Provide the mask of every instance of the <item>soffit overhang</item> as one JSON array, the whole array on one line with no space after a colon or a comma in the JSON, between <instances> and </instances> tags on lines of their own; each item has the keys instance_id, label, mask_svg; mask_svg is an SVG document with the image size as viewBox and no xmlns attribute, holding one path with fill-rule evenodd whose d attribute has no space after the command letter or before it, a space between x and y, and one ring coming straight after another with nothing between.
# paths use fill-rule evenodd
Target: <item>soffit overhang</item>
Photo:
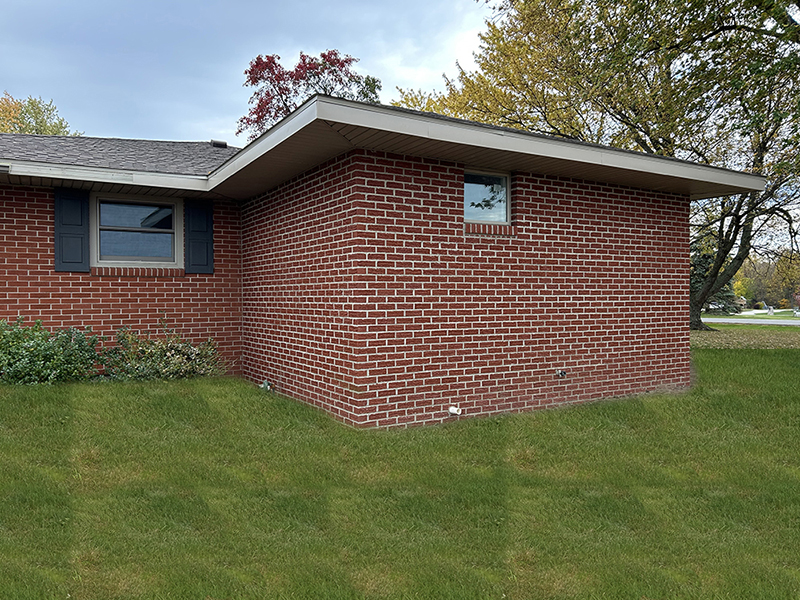
<instances>
[{"instance_id":1,"label":"soffit overhang","mask_svg":"<svg viewBox=\"0 0 800 600\"><path fill-rule=\"evenodd\" d=\"M187 196L225 197L241 201L258 196L326 161L354 149L362 149L441 160L471 169L504 172L523 172L645 189L697 199L763 190L766 181L759 176L672 159L538 135L390 107L365 104L317 95L205 177L14 161L8 164L0 156L0 183L86 188L109 193L169 193Z\"/></svg>"},{"instance_id":2,"label":"soffit overhang","mask_svg":"<svg viewBox=\"0 0 800 600\"><path fill-rule=\"evenodd\" d=\"M208 178L204 176L170 175L156 173L64 165L31 161L5 161L0 156L0 184L35 187L62 187L83 189L101 193L195 197L214 197L217 195L208 190ZM6 173L4 167L8 169Z\"/></svg>"},{"instance_id":3,"label":"soffit overhang","mask_svg":"<svg viewBox=\"0 0 800 600\"><path fill-rule=\"evenodd\" d=\"M389 107L362 104L339 99L317 96L229 160L210 175L211 188L224 195L239 198L248 198L263 192L349 150L362 149L436 159L457 164L469 169L509 172L524 172L619 185L681 195L696 199L764 190L765 180L759 176L672 159L554 138Z\"/></svg>"}]
</instances>

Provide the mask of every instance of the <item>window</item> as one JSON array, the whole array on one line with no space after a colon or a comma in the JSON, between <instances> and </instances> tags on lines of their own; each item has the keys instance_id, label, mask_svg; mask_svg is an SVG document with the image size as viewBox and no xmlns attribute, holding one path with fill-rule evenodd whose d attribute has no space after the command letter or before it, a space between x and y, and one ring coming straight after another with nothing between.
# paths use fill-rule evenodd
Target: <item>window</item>
<instances>
[{"instance_id":1,"label":"window","mask_svg":"<svg viewBox=\"0 0 800 600\"><path fill-rule=\"evenodd\" d=\"M200 199L142 198L118 195L95 195L86 190L71 188L54 188L54 271L92 273L92 267L182 268L186 274L214 274L214 207L212 202Z\"/></svg>"},{"instance_id":2,"label":"window","mask_svg":"<svg viewBox=\"0 0 800 600\"><path fill-rule=\"evenodd\" d=\"M482 222L502 224L510 223L508 195L508 177L504 175L499 175L472 173L465 173L464 196L464 217L466 222Z\"/></svg>"},{"instance_id":3,"label":"window","mask_svg":"<svg viewBox=\"0 0 800 600\"><path fill-rule=\"evenodd\" d=\"M117 203L101 200L99 204L99 236L100 260L146 260L151 259L169 261L174 261L174 206Z\"/></svg>"},{"instance_id":4,"label":"window","mask_svg":"<svg viewBox=\"0 0 800 600\"><path fill-rule=\"evenodd\" d=\"M144 266L175 267L183 265L183 206L179 200L155 200L108 196L94 196L91 208L92 264L96 266Z\"/></svg>"}]
</instances>

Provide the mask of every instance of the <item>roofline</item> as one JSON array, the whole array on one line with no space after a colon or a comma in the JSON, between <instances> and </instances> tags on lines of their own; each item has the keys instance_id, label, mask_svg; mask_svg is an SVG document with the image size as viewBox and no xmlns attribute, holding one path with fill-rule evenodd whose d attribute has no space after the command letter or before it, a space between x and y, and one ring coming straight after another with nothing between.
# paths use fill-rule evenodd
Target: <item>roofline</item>
<instances>
[{"instance_id":1,"label":"roofline","mask_svg":"<svg viewBox=\"0 0 800 600\"><path fill-rule=\"evenodd\" d=\"M478 147L516 152L589 164L598 164L619 169L686 179L695 179L758 191L765 189L766 180L763 176L667 157L555 137L404 109L379 105L368 105L331 97L317 97L321 104L318 113L321 119L389 130L394 132Z\"/></svg>"},{"instance_id":2,"label":"roofline","mask_svg":"<svg viewBox=\"0 0 800 600\"><path fill-rule=\"evenodd\" d=\"M17 176L141 186L208 193L287 140L306 127L317 121L361 127L418 138L496 151L502 151L590 165L600 165L617 170L707 183L740 193L763 190L767 181L761 176L676 159L553 137L394 107L361 103L317 94L308 100L292 113L206 176L168 174L152 172L66 165L26 161L8 161L0 159L0 176L8 169L8 174ZM691 196L695 200L722 195L705 193Z\"/></svg>"},{"instance_id":3,"label":"roofline","mask_svg":"<svg viewBox=\"0 0 800 600\"><path fill-rule=\"evenodd\" d=\"M208 192L208 177L196 175L180 175L141 171L70 165L15 160L9 161L0 159L0 174L6 174L12 176L78 181L149 187L204 192ZM1 168L8 166L8 172Z\"/></svg>"},{"instance_id":4,"label":"roofline","mask_svg":"<svg viewBox=\"0 0 800 600\"><path fill-rule=\"evenodd\" d=\"M319 118L318 101L332 98L316 95L305 102L298 108L267 131L230 158L208 175L209 186L211 190L230 178L246 166L250 164L283 142L289 139L296 133Z\"/></svg>"},{"instance_id":5,"label":"roofline","mask_svg":"<svg viewBox=\"0 0 800 600\"><path fill-rule=\"evenodd\" d=\"M542 141L566 146L609 151L614 153L636 157L646 157L652 160L672 162L685 165L695 166L705 169L711 169L734 174L743 174L753 177L761 177L732 169L711 165L706 165L674 157L652 154L634 150L626 149L564 137L560 137L502 126L466 120L430 112L425 112L398 106L384 105L372 105L378 108L406 115L414 115L422 118L435 120L451 124L459 124L473 129L478 128L496 132L505 135L515 135L527 139L529 144L531 138L536 138ZM351 101L327 96L319 96L335 102L349 104L358 104ZM370 106L364 104L360 106Z\"/></svg>"},{"instance_id":6,"label":"roofline","mask_svg":"<svg viewBox=\"0 0 800 600\"><path fill-rule=\"evenodd\" d=\"M762 191L767 183L763 176L673 158L554 137L390 106L363 103L316 94L295 111L228 160L209 175L211 190L289 138L295 133L316 120L372 128L389 132L487 149L509 151L587 164L598 164L616 169L705 182L738 189L738 193L745 191ZM715 196L701 194L691 196L692 200Z\"/></svg>"}]
</instances>

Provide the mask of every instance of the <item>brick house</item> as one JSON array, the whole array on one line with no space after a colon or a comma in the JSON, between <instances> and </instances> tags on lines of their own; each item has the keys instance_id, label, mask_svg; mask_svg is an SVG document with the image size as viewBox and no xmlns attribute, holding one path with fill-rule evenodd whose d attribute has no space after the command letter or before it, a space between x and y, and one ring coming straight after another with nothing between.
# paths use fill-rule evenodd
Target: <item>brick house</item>
<instances>
[{"instance_id":1,"label":"brick house","mask_svg":"<svg viewBox=\"0 0 800 600\"><path fill-rule=\"evenodd\" d=\"M173 142L0 134L0 318L40 318L47 327L88 326L106 335L123 326L152 331L163 317L189 339L215 338L235 373L322 408L353 425L383 427L443 421L453 406L466 415L516 411L690 385L688 314L688 200L763 189L764 179L747 174L398 109L317 96L241 151L221 143Z\"/></svg>"}]
</instances>

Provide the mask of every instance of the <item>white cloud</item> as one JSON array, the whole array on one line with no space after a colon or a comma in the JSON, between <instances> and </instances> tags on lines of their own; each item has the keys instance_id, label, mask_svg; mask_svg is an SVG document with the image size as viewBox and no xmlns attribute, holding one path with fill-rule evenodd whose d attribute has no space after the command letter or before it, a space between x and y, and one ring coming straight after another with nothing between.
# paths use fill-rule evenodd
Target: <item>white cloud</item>
<instances>
[{"instance_id":1,"label":"white cloud","mask_svg":"<svg viewBox=\"0 0 800 600\"><path fill-rule=\"evenodd\" d=\"M485 5L472 2L452 3L449 10L439 16L433 27L429 27L427 34L406 37L391 48L382 48L372 62L376 62L377 75L384 83L383 101L387 101L397 97L396 86L405 89L440 90L444 89L443 74L453 78L457 73L456 61L467 70L475 67L473 55L479 48L479 33L484 30L484 21L490 13Z\"/></svg>"},{"instance_id":2,"label":"white cloud","mask_svg":"<svg viewBox=\"0 0 800 600\"><path fill-rule=\"evenodd\" d=\"M280 54L287 68L294 65L301 50L313 54L333 48L360 58L357 71L378 77L383 82L382 101L387 102L398 97L395 87L430 90L443 88L442 74L456 75L456 60L467 69L472 63L472 54L478 47L478 33L490 11L485 3L468 0L406 0L403 4L356 0L344 0L336 5L324 0L297 0L291 4L267 0L211 0L198 4L193 0L74 0L68 4L57 0L4 0L4 18L0 20L0 53L14 58L3 68L3 87L16 97L38 96L53 101L72 127L89 135L169 139L225 139L230 143L244 143L234 136L237 119L247 111L250 90L242 87L244 68L258 54ZM36 23L36 27L19 27L18 23Z\"/></svg>"}]
</instances>

